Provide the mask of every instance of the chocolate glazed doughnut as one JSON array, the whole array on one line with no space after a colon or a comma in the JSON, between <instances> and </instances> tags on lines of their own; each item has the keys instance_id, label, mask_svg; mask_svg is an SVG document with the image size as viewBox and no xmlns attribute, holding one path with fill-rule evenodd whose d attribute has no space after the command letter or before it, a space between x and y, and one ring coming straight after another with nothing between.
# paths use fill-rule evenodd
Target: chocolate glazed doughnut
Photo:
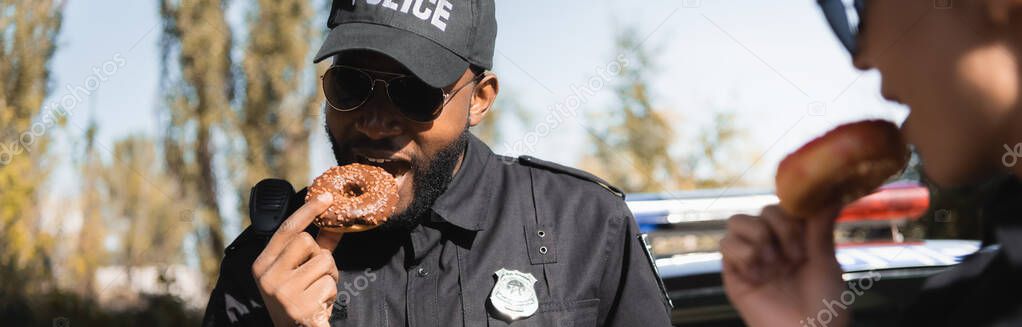
<instances>
[{"instance_id":1,"label":"chocolate glazed doughnut","mask_svg":"<svg viewBox=\"0 0 1022 327\"><path fill-rule=\"evenodd\" d=\"M314 219L314 224L321 229L339 232L358 232L367 230L377 227L384 222L394 213L398 199L396 182L393 176L380 167L354 163L349 165L332 167L315 179L306 196L306 202L323 193L328 192L332 193L333 203L324 213Z\"/></svg>"},{"instance_id":2,"label":"chocolate glazed doughnut","mask_svg":"<svg viewBox=\"0 0 1022 327\"><path fill-rule=\"evenodd\" d=\"M775 182L781 208L787 213L803 218L809 218L832 206L847 204L873 191L889 178L905 168L909 155L907 146L895 124L881 120L868 120L841 125L806 144L782 160L778 168Z\"/></svg>"}]
</instances>

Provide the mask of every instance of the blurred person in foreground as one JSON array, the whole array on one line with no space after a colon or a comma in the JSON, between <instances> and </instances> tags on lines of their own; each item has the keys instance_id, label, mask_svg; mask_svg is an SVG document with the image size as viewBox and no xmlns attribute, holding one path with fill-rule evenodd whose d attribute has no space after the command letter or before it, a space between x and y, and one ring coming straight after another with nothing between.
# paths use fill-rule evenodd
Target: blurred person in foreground
<instances>
[{"instance_id":1,"label":"blurred person in foreground","mask_svg":"<svg viewBox=\"0 0 1022 327\"><path fill-rule=\"evenodd\" d=\"M333 59L333 64L323 76L326 132L338 165L357 163L382 167L396 178L399 199L394 213L383 225L370 231L341 234L318 229L309 223L328 208L331 198L314 198L277 225L262 229L256 220L228 247L204 317L204 326L322 325L343 326L596 326L669 326L669 306L643 240L619 190L590 174L526 156L513 158L496 155L468 130L484 120L498 93L498 79L491 69L497 28L493 0L334 0L328 21L331 30L315 60ZM256 186L253 195L273 191ZM303 201L306 189L291 198Z\"/></svg>"},{"instance_id":2,"label":"blurred person in foreground","mask_svg":"<svg viewBox=\"0 0 1022 327\"><path fill-rule=\"evenodd\" d=\"M1022 223L1022 195L1017 177L1022 176L1022 164L1012 164L1022 153L1004 152L1022 142L1022 109L1019 102L1022 55L1022 0L933 1L929 0L869 1L820 0L820 5L835 33L852 55L854 67L864 70L876 68L882 75L882 96L911 108L901 132L919 152L926 175L941 188L969 186L1005 172L1015 175L986 200L983 216L995 241L951 269L928 279L915 302L904 312L899 325L942 326L1022 326ZM826 304L839 299L845 288L835 253L833 230L837 207L820 217L805 219L789 216L776 206L768 206L757 216L737 215L730 219L726 236L721 242L724 265L723 276L727 296L749 326L846 326L854 319L848 309ZM833 310L833 316L822 322L818 313ZM855 26L855 13L861 22Z\"/></svg>"}]
</instances>

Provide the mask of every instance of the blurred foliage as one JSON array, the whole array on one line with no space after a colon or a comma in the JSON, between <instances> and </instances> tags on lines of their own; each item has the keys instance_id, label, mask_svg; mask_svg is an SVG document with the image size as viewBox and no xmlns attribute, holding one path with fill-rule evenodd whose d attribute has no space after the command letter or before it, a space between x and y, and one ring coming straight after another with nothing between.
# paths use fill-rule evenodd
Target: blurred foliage
<instances>
[{"instance_id":1,"label":"blurred foliage","mask_svg":"<svg viewBox=\"0 0 1022 327\"><path fill-rule=\"evenodd\" d=\"M158 214L174 212L154 205L149 199L154 188L142 185L140 170L148 177L158 176L158 165L154 165L154 146L140 138L133 138L117 144L114 151L116 160L105 164L96 152L97 126L92 122L83 134L85 149L73 164L82 177L79 199L60 199L46 189L58 162L50 147L50 136L65 125L71 109L63 101L58 105L42 106L50 90L50 62L57 48L56 41L61 26L63 3L49 0L15 1L0 1L0 88L0 140L4 141L0 163L0 305L0 320L4 326L46 326L95 325L131 326L144 324L173 326L198 323L198 313L187 309L179 300L171 296L145 296L141 304L118 310L102 309L95 301L94 273L96 268L110 262L103 243L107 234L107 226L117 222L103 217L116 217L133 226L129 242L135 248L157 244L168 252L150 252L147 261L180 257L180 233L173 226L144 224L177 221ZM40 207L44 201L63 206L45 216ZM67 229L74 219L76 211L81 213L80 230ZM130 258L139 256L126 250Z\"/></svg>"},{"instance_id":2,"label":"blurred foliage","mask_svg":"<svg viewBox=\"0 0 1022 327\"><path fill-rule=\"evenodd\" d=\"M497 98L492 106L488 111L486 117L476 126L472 128L473 134L489 145L496 145L508 141L505 131L507 130L507 124L513 122L520 126L530 126L535 119L531 113L519 102L519 97L515 94L513 90L501 89ZM499 124L505 124L503 127Z\"/></svg>"},{"instance_id":3,"label":"blurred foliage","mask_svg":"<svg viewBox=\"0 0 1022 327\"><path fill-rule=\"evenodd\" d=\"M42 225L38 200L43 191L41 182L46 180L55 166L55 157L49 152L48 142L43 134L63 123L64 114L40 110L47 94L50 75L49 66L55 50L55 41L61 26L62 4L52 0L3 0L0 4L0 64L0 106L0 170L0 282L0 298L47 289L52 286L53 259L51 255L55 242L51 234L40 232Z\"/></svg>"},{"instance_id":4,"label":"blurred foliage","mask_svg":"<svg viewBox=\"0 0 1022 327\"><path fill-rule=\"evenodd\" d=\"M0 298L0 316L5 326L39 326L52 327L87 326L198 326L201 321L201 313L184 309L184 304L176 297L165 295L144 294L136 306L114 309L103 307L92 299L75 294L57 291L52 291L28 297Z\"/></svg>"},{"instance_id":5,"label":"blurred foliage","mask_svg":"<svg viewBox=\"0 0 1022 327\"><path fill-rule=\"evenodd\" d=\"M582 166L628 192L669 192L674 190L728 186L738 176L727 169L727 150L741 135L734 123L734 114L722 111L714 111L713 126L699 132L695 140L681 140L674 127L681 125L681 120L671 116L669 111L655 106L650 83L656 65L652 50L643 44L643 40L634 28L624 28L616 36L616 53L622 53L628 58L613 86L618 105L605 112L603 116L593 114L592 120L600 123L588 130L591 141L595 146L594 152L582 160ZM674 146L679 143L692 146L681 153ZM698 174L699 169L708 170L706 174Z\"/></svg>"},{"instance_id":6,"label":"blurred foliage","mask_svg":"<svg viewBox=\"0 0 1022 327\"><path fill-rule=\"evenodd\" d=\"M81 196L82 226L78 233L78 240L74 244L75 248L65 261L70 274L66 279L69 285L59 285L63 287L68 287L88 298L95 297L95 269L105 263L109 259L107 251L103 244L103 239L107 234L107 222L103 215L104 197L93 190L98 190L101 186L100 177L105 168L96 151L96 144L95 139L98 132L98 125L91 119L84 136L85 142L84 151L81 155L82 161L77 163L82 177Z\"/></svg>"},{"instance_id":7,"label":"blurred foliage","mask_svg":"<svg viewBox=\"0 0 1022 327\"><path fill-rule=\"evenodd\" d=\"M307 0L258 0L247 21L249 40L243 56L241 78L245 91L237 116L227 130L241 134L244 141L242 155L232 156L231 171L242 171L244 175L236 177L234 183L240 200L238 211L247 217L247 199L250 188L264 178L275 177L285 179L300 185L307 181L309 174L309 133L318 130L324 101L319 85L319 78L327 67L327 63L317 66L310 64L310 41L316 34L313 30L313 5ZM316 70L311 75L308 70Z\"/></svg>"},{"instance_id":8,"label":"blurred foliage","mask_svg":"<svg viewBox=\"0 0 1022 327\"><path fill-rule=\"evenodd\" d=\"M166 115L162 144L169 171L181 185L181 193L196 195L197 234L203 250L198 251L201 267L206 276L215 276L225 247L221 207L214 164L217 147L213 136L218 132L222 134L229 120L229 109L235 95L231 55L232 37L226 17L224 1L214 0L161 0L160 13L163 20L163 35L161 42L162 69L166 109L159 111Z\"/></svg>"},{"instance_id":9,"label":"blurred foliage","mask_svg":"<svg viewBox=\"0 0 1022 327\"><path fill-rule=\"evenodd\" d=\"M227 210L237 210L238 216L247 217L247 199L250 188L261 179L272 177L284 178L300 185L307 182L309 174L309 137L319 124L323 101L317 78L326 68L326 64L317 67L310 63L310 48L317 35L313 30L314 4L307 0L261 0L248 3L246 44L236 44L227 20L226 1L212 0L162 0L161 15L164 24L162 46L163 82L166 108L162 144L167 167L181 185L179 193L196 195L197 238L203 244L200 263L209 283L215 281L226 240L223 230L223 218ZM223 191L234 192L239 200L237 208L223 208ZM240 66L231 56L240 52ZM221 185L229 185L233 190L221 190Z\"/></svg>"},{"instance_id":10,"label":"blurred foliage","mask_svg":"<svg viewBox=\"0 0 1022 327\"><path fill-rule=\"evenodd\" d=\"M69 114L64 107L44 108L50 76L49 67L62 17L62 2L0 0L0 142L0 161L0 309L2 325L52 325L59 316L76 325L195 325L200 317L171 295L144 295L111 310L96 293L110 293L109 285L96 285L96 270L105 266L142 267L179 265L196 256L206 278L205 293L216 277L227 239L224 233L224 213L235 209L246 218L248 188L261 178L282 177L302 184L309 177L309 137L320 121L322 98L318 85L319 69L310 63L312 44L318 44L314 0L254 1L244 4L249 12L240 26L247 28L244 43L236 43L227 18L227 1L169 0L159 2L162 29L161 48L161 107L158 111L162 129L158 133L128 135L105 145L96 141L100 127L93 119L72 145L71 172L77 176L72 199L58 199L44 191L58 162L48 149L48 129L61 127ZM66 203L65 211L47 213L60 221L58 231L43 229L46 219L38 203L45 200ZM237 194L241 200L236 208L224 208L225 194ZM188 235L196 242L198 252L185 252ZM165 292L173 277L161 274L158 281Z\"/></svg>"},{"instance_id":11,"label":"blurred foliage","mask_svg":"<svg viewBox=\"0 0 1022 327\"><path fill-rule=\"evenodd\" d=\"M180 186L173 182L172 176L164 173L163 164L158 161L156 145L152 139L141 135L132 135L117 141L113 146L110 160L92 174L100 177L102 185L92 191L100 193L104 201L102 206L103 214L115 226L124 227L118 234L122 235L118 249L119 263L132 267L155 264L162 265L184 262L181 247L185 235L190 228L195 214L188 203L195 203L193 199L181 196L183 192L174 188Z\"/></svg>"}]
</instances>

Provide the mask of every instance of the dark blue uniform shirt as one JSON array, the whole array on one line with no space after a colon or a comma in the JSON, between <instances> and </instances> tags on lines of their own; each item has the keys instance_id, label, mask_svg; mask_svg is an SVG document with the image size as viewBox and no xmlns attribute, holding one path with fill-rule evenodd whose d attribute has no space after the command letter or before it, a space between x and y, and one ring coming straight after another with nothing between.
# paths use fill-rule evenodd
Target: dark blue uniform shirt
<instances>
[{"instance_id":1,"label":"dark blue uniform shirt","mask_svg":"<svg viewBox=\"0 0 1022 327\"><path fill-rule=\"evenodd\" d=\"M954 267L928 279L919 294L918 299L905 314L899 326L1022 326L1022 218L1022 184L1014 176L1002 183L987 201L981 213L982 220L990 232L987 238L989 244Z\"/></svg>"}]
</instances>

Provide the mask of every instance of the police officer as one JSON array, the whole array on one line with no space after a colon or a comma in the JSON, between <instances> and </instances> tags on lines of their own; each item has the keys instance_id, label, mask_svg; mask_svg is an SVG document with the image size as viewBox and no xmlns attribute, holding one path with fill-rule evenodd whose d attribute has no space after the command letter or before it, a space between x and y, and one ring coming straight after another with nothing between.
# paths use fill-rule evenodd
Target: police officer
<instances>
[{"instance_id":1,"label":"police officer","mask_svg":"<svg viewBox=\"0 0 1022 327\"><path fill-rule=\"evenodd\" d=\"M883 77L883 96L906 104L912 109L901 130L919 152L928 178L945 188L974 184L999 174L1013 174L1008 180L999 181L995 192L986 197L982 219L991 232L983 249L949 270L926 281L915 304L908 308L898 326L1022 326L1022 218L1022 188L1017 177L1022 175L1022 164L1016 163L1022 152L1022 107L1022 72L1022 2L1009 0L941 1L819 0L824 14L860 69L877 68ZM825 306L840 299L844 289L834 251L833 218L837 210L817 219L793 219L774 206L765 208L760 216L732 216L722 245L725 289L732 303L750 326L847 326L852 318L844 306ZM861 22L857 27L847 13L856 13ZM826 322L817 320L824 311L831 311Z\"/></svg>"},{"instance_id":2,"label":"police officer","mask_svg":"<svg viewBox=\"0 0 1022 327\"><path fill-rule=\"evenodd\" d=\"M340 0L333 3L328 23L331 30L315 60L332 58L333 64L322 78L327 101L326 128L338 164L357 162L380 166L397 178L400 198L397 211L383 226L370 231L340 235L318 230L308 224L329 205L330 197L301 204L306 190L295 193L285 181L267 180L254 187L251 198L252 224L228 247L203 320L206 326L237 325L434 326L668 326L670 306L650 256L620 190L587 173L527 156L512 158L497 155L467 130L483 120L498 93L498 78L490 71L496 33L493 0Z\"/></svg>"}]
</instances>

